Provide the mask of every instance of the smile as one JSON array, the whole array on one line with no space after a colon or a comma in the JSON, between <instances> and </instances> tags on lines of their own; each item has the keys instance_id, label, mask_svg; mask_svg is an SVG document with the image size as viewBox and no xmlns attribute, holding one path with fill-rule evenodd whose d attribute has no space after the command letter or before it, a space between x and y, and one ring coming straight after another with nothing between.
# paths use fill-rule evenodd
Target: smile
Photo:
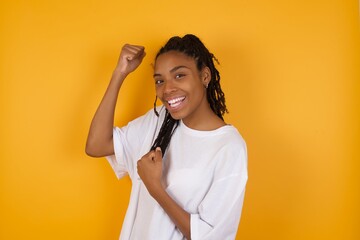
<instances>
[{"instance_id":1,"label":"smile","mask_svg":"<svg viewBox=\"0 0 360 240\"><path fill-rule=\"evenodd\" d=\"M186 97L177 97L179 98L175 98L168 101L169 106L173 108L174 108L178 106L184 101Z\"/></svg>"}]
</instances>

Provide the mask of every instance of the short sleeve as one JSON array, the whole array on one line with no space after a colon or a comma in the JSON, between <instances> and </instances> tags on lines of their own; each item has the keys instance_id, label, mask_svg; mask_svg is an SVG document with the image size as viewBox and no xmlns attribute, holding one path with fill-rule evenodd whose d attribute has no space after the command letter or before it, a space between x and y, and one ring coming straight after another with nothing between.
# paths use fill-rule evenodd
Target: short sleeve
<instances>
[{"instance_id":1,"label":"short sleeve","mask_svg":"<svg viewBox=\"0 0 360 240\"><path fill-rule=\"evenodd\" d=\"M235 239L239 223L243 205L246 184L248 176L247 173L247 154L245 142L243 141L235 146L232 144L221 151L218 156L219 163L216 167L214 175L214 180L208 192L198 208L198 212L195 214L191 214L191 240L216 240L221 239L226 240Z\"/></svg>"},{"instance_id":2,"label":"short sleeve","mask_svg":"<svg viewBox=\"0 0 360 240\"><path fill-rule=\"evenodd\" d=\"M114 127L113 132L114 155L108 156L106 158L110 164L114 171L116 175L119 179L129 174L132 179L135 173L136 175L136 164L139 159L150 149L152 142L154 138L158 123L158 117L154 113L152 109L148 113L130 122L125 126L120 128L118 127Z\"/></svg>"},{"instance_id":3,"label":"short sleeve","mask_svg":"<svg viewBox=\"0 0 360 240\"><path fill-rule=\"evenodd\" d=\"M128 174L128 169L127 165L129 165L130 164L125 164L125 152L126 152L122 144L122 141L125 141L124 137L120 136L125 134L123 133L125 129L121 129L117 127L113 127L113 135L114 151L114 155L111 155L106 157L108 161L116 175L118 179L122 178Z\"/></svg>"}]
</instances>

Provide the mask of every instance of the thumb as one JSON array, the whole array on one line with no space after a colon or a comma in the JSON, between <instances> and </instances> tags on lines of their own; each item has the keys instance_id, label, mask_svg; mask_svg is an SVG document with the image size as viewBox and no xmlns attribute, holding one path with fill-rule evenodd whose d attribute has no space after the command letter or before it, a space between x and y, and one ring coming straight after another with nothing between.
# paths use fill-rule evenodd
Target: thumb
<instances>
[{"instance_id":1,"label":"thumb","mask_svg":"<svg viewBox=\"0 0 360 240\"><path fill-rule=\"evenodd\" d=\"M162 160L162 152L160 147L157 147L155 150L155 158L154 158L156 163L157 162L159 161L160 163Z\"/></svg>"}]
</instances>

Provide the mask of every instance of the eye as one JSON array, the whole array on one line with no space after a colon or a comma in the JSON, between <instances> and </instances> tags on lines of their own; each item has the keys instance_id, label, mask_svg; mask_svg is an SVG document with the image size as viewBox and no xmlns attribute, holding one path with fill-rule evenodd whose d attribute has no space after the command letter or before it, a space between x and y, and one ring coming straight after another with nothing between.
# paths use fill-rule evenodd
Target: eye
<instances>
[{"instance_id":1,"label":"eye","mask_svg":"<svg viewBox=\"0 0 360 240\"><path fill-rule=\"evenodd\" d=\"M155 79L155 85L159 85L163 83L163 80L157 79Z\"/></svg>"},{"instance_id":2,"label":"eye","mask_svg":"<svg viewBox=\"0 0 360 240\"><path fill-rule=\"evenodd\" d=\"M184 74L178 73L180 74L176 74L175 77L176 79L180 79L184 77L186 75Z\"/></svg>"}]
</instances>

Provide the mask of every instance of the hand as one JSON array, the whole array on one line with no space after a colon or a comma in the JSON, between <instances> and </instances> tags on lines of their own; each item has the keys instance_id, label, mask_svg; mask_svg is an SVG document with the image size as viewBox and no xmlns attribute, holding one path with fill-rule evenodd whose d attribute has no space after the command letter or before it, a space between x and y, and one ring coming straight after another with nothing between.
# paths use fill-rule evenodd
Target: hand
<instances>
[{"instance_id":1,"label":"hand","mask_svg":"<svg viewBox=\"0 0 360 240\"><path fill-rule=\"evenodd\" d=\"M163 189L162 182L162 153L160 148L158 147L155 151L151 151L142 157L137 163L137 170L140 177L143 182L151 195L154 196L158 190L162 190Z\"/></svg>"},{"instance_id":2,"label":"hand","mask_svg":"<svg viewBox=\"0 0 360 240\"><path fill-rule=\"evenodd\" d=\"M122 49L120 55L115 71L119 71L122 74L127 75L136 69L141 63L146 54L143 46L139 46L135 45L125 44Z\"/></svg>"},{"instance_id":3,"label":"hand","mask_svg":"<svg viewBox=\"0 0 360 240\"><path fill-rule=\"evenodd\" d=\"M190 225L190 221L191 215L180 206L166 191L162 184L162 153L160 147L156 147L155 151L151 151L142 157L138 162L137 167L138 173L143 182L148 190L151 196L155 199L168 215L174 223L186 238L187 239L191 239Z\"/></svg>"}]
</instances>

